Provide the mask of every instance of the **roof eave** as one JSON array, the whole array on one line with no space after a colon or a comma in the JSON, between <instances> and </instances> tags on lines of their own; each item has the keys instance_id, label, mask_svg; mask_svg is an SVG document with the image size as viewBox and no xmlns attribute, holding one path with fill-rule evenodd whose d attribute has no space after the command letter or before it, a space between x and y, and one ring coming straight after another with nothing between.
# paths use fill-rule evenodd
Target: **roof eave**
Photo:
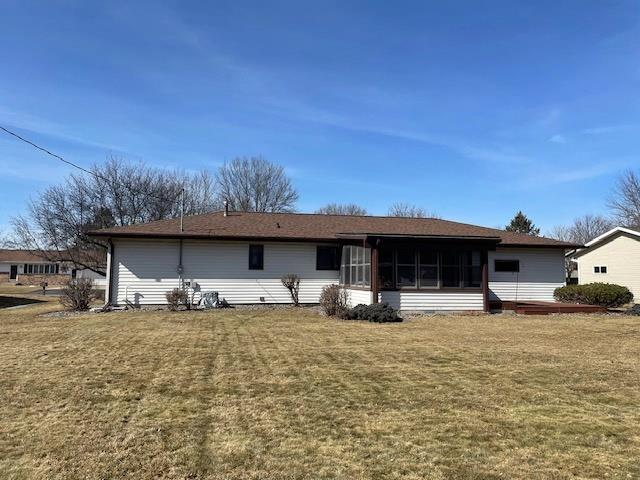
<instances>
[{"instance_id":1,"label":"roof eave","mask_svg":"<svg viewBox=\"0 0 640 480\"><path fill-rule=\"evenodd\" d=\"M500 243L499 246L509 248L524 248L522 247L531 248L556 248L568 250L575 249L583 248L583 246L579 244L550 244L528 243Z\"/></svg>"}]
</instances>

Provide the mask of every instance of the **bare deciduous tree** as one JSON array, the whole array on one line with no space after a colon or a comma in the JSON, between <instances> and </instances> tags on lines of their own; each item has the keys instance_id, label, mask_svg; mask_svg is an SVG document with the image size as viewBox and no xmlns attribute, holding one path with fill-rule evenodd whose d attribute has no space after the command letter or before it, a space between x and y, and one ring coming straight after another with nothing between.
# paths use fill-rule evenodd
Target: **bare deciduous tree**
<instances>
[{"instance_id":1,"label":"bare deciduous tree","mask_svg":"<svg viewBox=\"0 0 640 480\"><path fill-rule=\"evenodd\" d=\"M589 215L589 214L575 219L572 225L568 226L557 225L547 234L552 238L581 245L583 245L606 232L615 226L612 220L600 215ZM577 269L577 266L571 257L565 257L565 268L568 280L571 276L571 273Z\"/></svg>"},{"instance_id":2,"label":"bare deciduous tree","mask_svg":"<svg viewBox=\"0 0 640 480\"><path fill-rule=\"evenodd\" d=\"M366 209L356 204L351 203L347 204L330 203L320 208L315 211L316 214L337 215L342 215L363 216L368 214Z\"/></svg>"},{"instance_id":3,"label":"bare deciduous tree","mask_svg":"<svg viewBox=\"0 0 640 480\"><path fill-rule=\"evenodd\" d=\"M438 215L432 212L428 212L421 207L402 202L396 202L391 205L388 211L388 216L398 217L419 218L440 218Z\"/></svg>"},{"instance_id":4,"label":"bare deciduous tree","mask_svg":"<svg viewBox=\"0 0 640 480\"><path fill-rule=\"evenodd\" d=\"M547 236L566 242L574 242L572 231L571 227L560 225L554 227L548 232ZM577 265L571 256L565 255L564 263L565 269L565 278L567 283L569 283L573 272L577 269Z\"/></svg>"},{"instance_id":5,"label":"bare deciduous tree","mask_svg":"<svg viewBox=\"0 0 640 480\"><path fill-rule=\"evenodd\" d=\"M229 206L232 210L241 211L268 212L290 212L295 211L295 205L298 199L298 194L290 180L286 175L283 167L272 163L261 157L253 157L251 158L237 158L219 168L216 176L218 191L218 199L220 203L225 200L229 202Z\"/></svg>"},{"instance_id":6,"label":"bare deciduous tree","mask_svg":"<svg viewBox=\"0 0 640 480\"><path fill-rule=\"evenodd\" d=\"M178 198L184 188L186 192L185 214L203 213L215 208L213 180L206 172L193 175L150 168L141 163L129 163L120 158L110 157L104 165L95 165L91 168L92 174L71 174L62 184L49 187L28 204L28 214L12 218L17 247L39 251L48 260L72 262L78 266L104 274L106 243L86 235L89 231L116 226L128 225L179 216L181 208Z\"/></svg>"},{"instance_id":7,"label":"bare deciduous tree","mask_svg":"<svg viewBox=\"0 0 640 480\"><path fill-rule=\"evenodd\" d=\"M615 222L610 219L600 215L585 215L574 220L574 222L570 228L571 241L580 244L584 244L615 227Z\"/></svg>"},{"instance_id":8,"label":"bare deciduous tree","mask_svg":"<svg viewBox=\"0 0 640 480\"><path fill-rule=\"evenodd\" d=\"M620 224L633 228L640 228L640 177L634 171L628 170L619 177L613 192L613 196L608 203L609 208L613 211Z\"/></svg>"}]
</instances>

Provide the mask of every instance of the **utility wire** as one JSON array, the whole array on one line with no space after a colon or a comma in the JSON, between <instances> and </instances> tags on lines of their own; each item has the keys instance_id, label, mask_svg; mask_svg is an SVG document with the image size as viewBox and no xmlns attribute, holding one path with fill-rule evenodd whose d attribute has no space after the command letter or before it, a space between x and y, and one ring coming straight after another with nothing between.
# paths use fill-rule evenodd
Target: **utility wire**
<instances>
[{"instance_id":1,"label":"utility wire","mask_svg":"<svg viewBox=\"0 0 640 480\"><path fill-rule=\"evenodd\" d=\"M10 130L0 125L1 130L23 142L28 144L37 149L69 165L108 183L112 183L112 180L106 178L95 172L80 166L48 150ZM166 201L166 198L159 197L152 194L146 193L146 195L161 201ZM184 186L180 191L171 201L173 203L183 192ZM134 192L138 194L143 192Z\"/></svg>"},{"instance_id":2,"label":"utility wire","mask_svg":"<svg viewBox=\"0 0 640 480\"><path fill-rule=\"evenodd\" d=\"M92 172L74 163L69 161L58 155L53 153L52 152L17 134L9 130L2 126L0 126L0 129L7 133L28 144L63 162L76 168L92 175L96 175L95 172Z\"/></svg>"}]
</instances>

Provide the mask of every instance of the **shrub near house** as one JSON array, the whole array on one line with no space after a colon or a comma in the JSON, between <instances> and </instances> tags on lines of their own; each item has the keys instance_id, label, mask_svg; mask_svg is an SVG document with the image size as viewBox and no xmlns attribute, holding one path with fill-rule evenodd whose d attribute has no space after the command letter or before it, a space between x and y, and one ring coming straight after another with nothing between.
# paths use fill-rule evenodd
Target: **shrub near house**
<instances>
[{"instance_id":1,"label":"shrub near house","mask_svg":"<svg viewBox=\"0 0 640 480\"><path fill-rule=\"evenodd\" d=\"M598 305L608 307L618 307L626 304L632 301L633 296L629 289L623 286L605 283L590 283L592 284L574 285L569 285L556 289L554 295L557 300L563 302Z\"/></svg>"}]
</instances>

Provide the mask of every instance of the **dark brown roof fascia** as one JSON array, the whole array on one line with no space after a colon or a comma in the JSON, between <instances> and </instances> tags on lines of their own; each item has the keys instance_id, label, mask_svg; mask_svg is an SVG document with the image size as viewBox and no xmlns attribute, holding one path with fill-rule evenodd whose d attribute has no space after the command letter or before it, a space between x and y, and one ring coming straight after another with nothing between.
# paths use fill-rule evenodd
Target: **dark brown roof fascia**
<instances>
[{"instance_id":1,"label":"dark brown roof fascia","mask_svg":"<svg viewBox=\"0 0 640 480\"><path fill-rule=\"evenodd\" d=\"M230 241L234 240L249 241L264 241L287 242L312 242L335 243L340 239L328 237L323 238L295 237L250 236L218 236L202 234L191 234L179 233L173 234L151 233L129 233L99 232L89 232L88 236L96 236L108 238L133 239L177 239L217 240Z\"/></svg>"},{"instance_id":2,"label":"dark brown roof fascia","mask_svg":"<svg viewBox=\"0 0 640 480\"><path fill-rule=\"evenodd\" d=\"M545 248L543 249L552 248L558 248L567 250L569 249L584 248L576 244L537 244L533 243L529 244L523 244L525 243L519 244L501 243L497 245L502 248Z\"/></svg>"}]
</instances>

